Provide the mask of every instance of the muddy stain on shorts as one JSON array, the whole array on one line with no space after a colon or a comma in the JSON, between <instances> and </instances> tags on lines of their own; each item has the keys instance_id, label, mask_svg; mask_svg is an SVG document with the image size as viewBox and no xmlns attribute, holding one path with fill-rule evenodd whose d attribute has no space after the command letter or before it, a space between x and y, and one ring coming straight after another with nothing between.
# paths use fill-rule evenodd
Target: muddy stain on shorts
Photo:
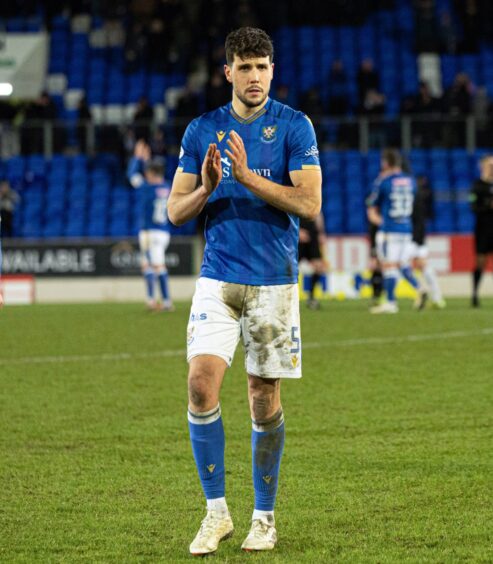
<instances>
[{"instance_id":1,"label":"muddy stain on shorts","mask_svg":"<svg viewBox=\"0 0 493 564\"><path fill-rule=\"evenodd\" d=\"M246 285L224 282L222 282L220 286L221 298L223 302L227 307L230 314L235 320L239 320L242 314L247 289Z\"/></svg>"},{"instance_id":2,"label":"muddy stain on shorts","mask_svg":"<svg viewBox=\"0 0 493 564\"><path fill-rule=\"evenodd\" d=\"M283 352L291 344L289 334L286 327L286 320L291 308L291 291L281 292L276 296L275 313L272 317L266 318L265 312L272 309L273 304L267 302L273 297L261 291L260 287L249 287L245 307L244 315L251 340L251 345L257 355L259 366L264 365L269 359L272 354L278 353L279 360L285 358ZM289 362L285 363L284 368L289 368Z\"/></svg>"}]
</instances>

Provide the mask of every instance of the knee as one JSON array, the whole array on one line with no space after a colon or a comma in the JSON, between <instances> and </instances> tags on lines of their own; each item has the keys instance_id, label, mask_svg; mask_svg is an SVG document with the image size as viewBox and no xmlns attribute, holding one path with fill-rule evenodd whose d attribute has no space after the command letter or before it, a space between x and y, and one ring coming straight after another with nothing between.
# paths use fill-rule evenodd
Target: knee
<instances>
[{"instance_id":1,"label":"knee","mask_svg":"<svg viewBox=\"0 0 493 564\"><path fill-rule=\"evenodd\" d=\"M189 401L192 411L199 413L208 411L216 406L219 400L217 391L214 388L214 376L206 369L195 369L189 373L188 382Z\"/></svg>"},{"instance_id":2,"label":"knee","mask_svg":"<svg viewBox=\"0 0 493 564\"><path fill-rule=\"evenodd\" d=\"M281 407L280 398L280 380L269 380L258 378L250 378L249 383L249 395L251 416L254 421L261 422L265 421L271 418Z\"/></svg>"}]
</instances>

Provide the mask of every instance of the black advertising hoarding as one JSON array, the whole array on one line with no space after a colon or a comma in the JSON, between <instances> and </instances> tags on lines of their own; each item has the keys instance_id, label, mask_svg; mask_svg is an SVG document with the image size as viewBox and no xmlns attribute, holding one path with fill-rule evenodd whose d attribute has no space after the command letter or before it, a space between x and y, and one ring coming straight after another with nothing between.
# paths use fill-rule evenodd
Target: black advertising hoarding
<instances>
[{"instance_id":1,"label":"black advertising hoarding","mask_svg":"<svg viewBox=\"0 0 493 564\"><path fill-rule=\"evenodd\" d=\"M2 273L7 274L29 274L41 277L74 276L78 277L105 276L129 276L140 275L140 256L137 239L132 238L113 240L109 239L99 240L66 240L40 241L6 240L2 241L3 259ZM191 275L195 273L194 255L196 242L193 237L173 237L166 253L166 264L171 275Z\"/></svg>"}]
</instances>

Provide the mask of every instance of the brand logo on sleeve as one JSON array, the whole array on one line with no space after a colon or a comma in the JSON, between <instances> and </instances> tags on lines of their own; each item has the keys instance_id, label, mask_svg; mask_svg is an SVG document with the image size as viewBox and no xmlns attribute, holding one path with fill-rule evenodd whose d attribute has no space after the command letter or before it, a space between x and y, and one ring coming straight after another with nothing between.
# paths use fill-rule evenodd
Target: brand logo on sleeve
<instances>
[{"instance_id":1,"label":"brand logo on sleeve","mask_svg":"<svg viewBox=\"0 0 493 564\"><path fill-rule=\"evenodd\" d=\"M319 155L319 151L316 146L312 145L307 151L306 149L305 156L308 157L318 157Z\"/></svg>"},{"instance_id":2,"label":"brand logo on sleeve","mask_svg":"<svg viewBox=\"0 0 493 564\"><path fill-rule=\"evenodd\" d=\"M261 138L260 138L262 142L267 143L271 143L275 141L276 140L277 126L278 125L269 125L271 126L266 126L262 128L261 133L262 133Z\"/></svg>"}]
</instances>

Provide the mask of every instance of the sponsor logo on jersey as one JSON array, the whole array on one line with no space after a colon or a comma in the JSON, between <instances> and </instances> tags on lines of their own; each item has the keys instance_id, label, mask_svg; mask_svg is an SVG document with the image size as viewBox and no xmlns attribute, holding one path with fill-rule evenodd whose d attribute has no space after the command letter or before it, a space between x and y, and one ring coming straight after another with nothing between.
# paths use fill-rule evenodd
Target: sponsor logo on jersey
<instances>
[{"instance_id":1,"label":"sponsor logo on jersey","mask_svg":"<svg viewBox=\"0 0 493 564\"><path fill-rule=\"evenodd\" d=\"M222 178L221 183L227 184L235 182L231 170L232 164L227 157L222 157L221 161L223 165L222 168ZM263 177L267 178L271 178L271 169L265 168L252 168L251 170L256 174Z\"/></svg>"},{"instance_id":2,"label":"sponsor logo on jersey","mask_svg":"<svg viewBox=\"0 0 493 564\"><path fill-rule=\"evenodd\" d=\"M222 131L216 131L216 135L219 143L221 142L226 134L226 132L221 130Z\"/></svg>"},{"instance_id":3,"label":"sponsor logo on jersey","mask_svg":"<svg viewBox=\"0 0 493 564\"><path fill-rule=\"evenodd\" d=\"M262 142L267 143L271 143L275 141L276 140L277 126L275 125L269 125L271 126L266 126L262 128L261 133L262 131L261 140Z\"/></svg>"},{"instance_id":4,"label":"sponsor logo on jersey","mask_svg":"<svg viewBox=\"0 0 493 564\"><path fill-rule=\"evenodd\" d=\"M319 151L316 146L312 145L306 152L305 150L305 156L308 157L313 157L317 158L319 155Z\"/></svg>"}]
</instances>

